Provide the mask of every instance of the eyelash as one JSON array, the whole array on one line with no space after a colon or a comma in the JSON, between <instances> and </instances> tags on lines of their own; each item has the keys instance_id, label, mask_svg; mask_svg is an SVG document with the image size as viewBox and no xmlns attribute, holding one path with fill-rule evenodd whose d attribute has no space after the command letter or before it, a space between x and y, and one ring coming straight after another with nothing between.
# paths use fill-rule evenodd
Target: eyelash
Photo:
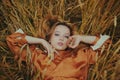
<instances>
[{"instance_id":1,"label":"eyelash","mask_svg":"<svg viewBox=\"0 0 120 80\"><path fill-rule=\"evenodd\" d=\"M70 37L68 36L64 36L68 39Z\"/></svg>"},{"instance_id":2,"label":"eyelash","mask_svg":"<svg viewBox=\"0 0 120 80\"><path fill-rule=\"evenodd\" d=\"M70 37L68 36L63 36L68 39ZM59 34L55 34L55 36L59 36Z\"/></svg>"},{"instance_id":3,"label":"eyelash","mask_svg":"<svg viewBox=\"0 0 120 80\"><path fill-rule=\"evenodd\" d=\"M55 34L55 36L59 36L59 34Z\"/></svg>"}]
</instances>

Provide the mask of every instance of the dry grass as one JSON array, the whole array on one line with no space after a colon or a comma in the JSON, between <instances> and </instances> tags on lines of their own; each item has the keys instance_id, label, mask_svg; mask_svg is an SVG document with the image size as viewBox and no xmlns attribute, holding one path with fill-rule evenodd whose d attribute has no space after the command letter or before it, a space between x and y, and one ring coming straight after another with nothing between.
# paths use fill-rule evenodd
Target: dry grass
<instances>
[{"instance_id":1,"label":"dry grass","mask_svg":"<svg viewBox=\"0 0 120 80\"><path fill-rule=\"evenodd\" d=\"M5 40L6 36L12 33L19 28L21 28L29 35L44 38L47 32L49 31L50 27L48 27L47 19L51 18L54 20L58 19L62 21L68 21L76 25L72 27L77 27L77 33L82 34L88 34L93 35L103 33L103 34L107 34L111 36L113 41L113 44L109 45L109 47L106 51L103 47L101 52L102 54L100 58L99 58L96 64L92 67L90 69L88 80L119 80L120 78L120 72L119 68L120 64L120 42L119 37L120 39L119 33L120 25L119 27L120 21L120 0L1 0L0 3L0 54L0 79L3 80L21 80L25 79L26 80L30 80L31 77L29 73L25 71L28 70L28 66L26 70L25 64L24 66L23 64L25 63L19 63L16 61L14 61L13 55L6 44ZM20 64L20 68L18 67ZM33 77L35 78L37 75Z\"/></svg>"}]
</instances>

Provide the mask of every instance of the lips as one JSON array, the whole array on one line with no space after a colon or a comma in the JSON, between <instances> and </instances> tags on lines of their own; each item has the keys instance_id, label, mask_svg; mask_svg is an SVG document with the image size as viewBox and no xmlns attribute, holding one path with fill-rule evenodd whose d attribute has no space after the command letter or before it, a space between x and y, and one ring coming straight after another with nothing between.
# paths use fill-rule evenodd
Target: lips
<instances>
[{"instance_id":1,"label":"lips","mask_svg":"<svg viewBox=\"0 0 120 80\"><path fill-rule=\"evenodd\" d=\"M63 46L63 43L62 42L58 42L59 47L60 46Z\"/></svg>"}]
</instances>

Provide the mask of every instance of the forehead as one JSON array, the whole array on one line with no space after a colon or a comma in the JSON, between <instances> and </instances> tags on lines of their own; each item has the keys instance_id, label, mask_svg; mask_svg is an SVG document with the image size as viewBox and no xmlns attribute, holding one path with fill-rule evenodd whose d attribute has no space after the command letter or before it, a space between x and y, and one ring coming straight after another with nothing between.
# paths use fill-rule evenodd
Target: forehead
<instances>
[{"instance_id":1,"label":"forehead","mask_svg":"<svg viewBox=\"0 0 120 80\"><path fill-rule=\"evenodd\" d=\"M68 27L64 25L57 25L55 29L55 31L60 31L61 33L61 31L69 33L68 32L70 33L70 29Z\"/></svg>"}]
</instances>

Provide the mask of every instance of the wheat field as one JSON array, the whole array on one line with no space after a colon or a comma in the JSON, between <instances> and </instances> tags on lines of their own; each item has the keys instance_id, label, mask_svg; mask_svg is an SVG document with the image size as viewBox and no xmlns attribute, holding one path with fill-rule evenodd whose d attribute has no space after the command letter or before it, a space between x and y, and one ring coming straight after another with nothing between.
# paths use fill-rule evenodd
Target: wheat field
<instances>
[{"instance_id":1,"label":"wheat field","mask_svg":"<svg viewBox=\"0 0 120 80\"><path fill-rule=\"evenodd\" d=\"M34 76L30 76L30 71L28 68L29 66L14 60L14 56L8 47L6 43L6 36L14 32L19 28L23 29L24 32L32 36L45 38L45 36L47 32L50 27L46 25L46 20L50 18L54 19L60 19L58 20L69 22L74 25L73 28L75 27L76 29L76 33L79 34L95 35L98 34L106 34L111 36L112 44L109 45L107 49L102 48L101 52L102 54L98 59L97 63L94 65L92 65L89 71L88 80L120 80L120 29L120 0L0 0L0 80L31 80L31 79L35 80Z\"/></svg>"}]
</instances>

